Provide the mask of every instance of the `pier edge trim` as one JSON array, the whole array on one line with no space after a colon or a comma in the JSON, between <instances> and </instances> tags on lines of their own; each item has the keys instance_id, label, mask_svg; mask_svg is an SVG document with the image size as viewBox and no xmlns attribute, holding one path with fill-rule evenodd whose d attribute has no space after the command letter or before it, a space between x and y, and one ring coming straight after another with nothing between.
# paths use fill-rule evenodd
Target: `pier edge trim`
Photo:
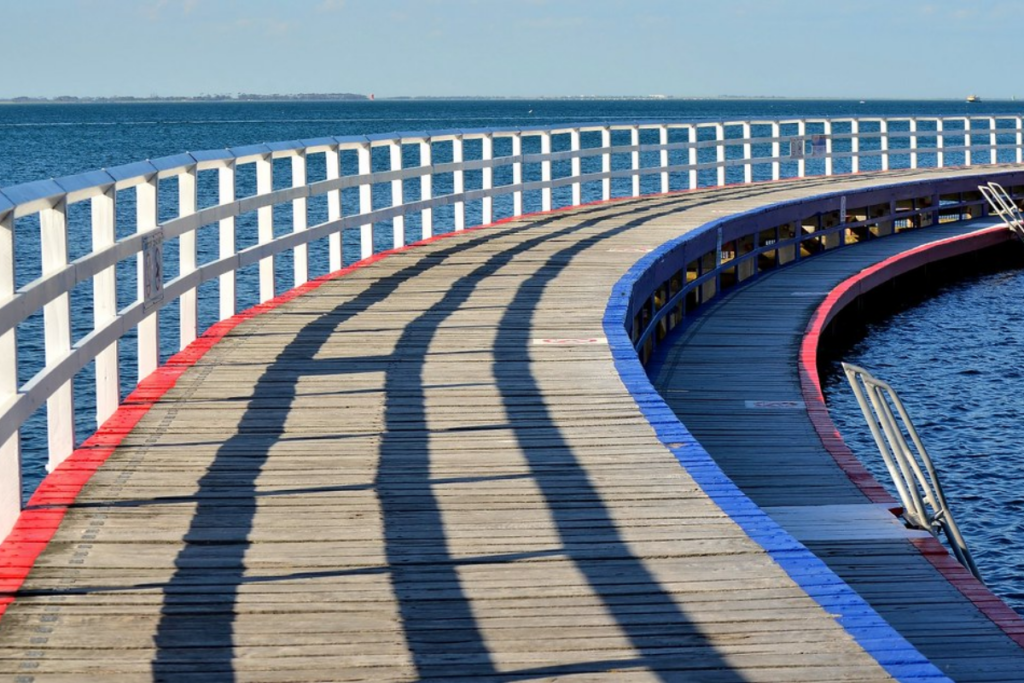
<instances>
[{"instance_id":1,"label":"pier edge trim","mask_svg":"<svg viewBox=\"0 0 1024 683\"><path fill-rule=\"evenodd\" d=\"M879 484L847 446L831 419L824 399L817 367L820 340L831 321L846 307L863 295L901 275L927 265L994 246L1015 239L1005 224L960 236L940 240L911 249L891 257L850 277L831 290L814 312L801 339L799 354L799 373L802 395L813 426L823 446L855 485L872 501L898 504ZM937 571L1009 638L1024 649L1024 619L954 559L937 538L911 538L912 543Z\"/></svg>"},{"instance_id":2,"label":"pier edge trim","mask_svg":"<svg viewBox=\"0 0 1024 683\"><path fill-rule=\"evenodd\" d=\"M779 565L802 590L828 612L835 615L837 623L894 678L901 681L947 681L951 680L877 613L867 602L820 559L787 532L739 489L683 424L652 385L627 325L630 321L636 286L661 262L681 252L682 245L718 230L722 224L747 220L773 208L800 205L834 199L837 195L824 195L774 204L713 221L657 248L642 258L614 285L604 316L603 325L615 367L622 381L658 438L710 499ZM944 548L938 543L938 549L948 557Z\"/></svg>"}]
</instances>

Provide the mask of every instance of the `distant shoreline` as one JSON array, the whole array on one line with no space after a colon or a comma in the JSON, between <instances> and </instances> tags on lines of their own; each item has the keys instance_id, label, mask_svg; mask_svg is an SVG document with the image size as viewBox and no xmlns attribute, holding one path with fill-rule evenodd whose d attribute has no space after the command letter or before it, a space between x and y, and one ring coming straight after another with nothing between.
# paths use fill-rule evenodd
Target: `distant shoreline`
<instances>
[{"instance_id":1,"label":"distant shoreline","mask_svg":"<svg viewBox=\"0 0 1024 683\"><path fill-rule=\"evenodd\" d=\"M677 101L730 101L734 100L763 101L862 101L885 102L918 101L953 102L962 101L961 98L906 98L808 97L725 95L703 97L693 96L642 95L624 96L401 96L375 97L371 95L348 93L336 93L316 94L310 93L291 95L274 94L270 95L242 94L235 96L223 95L211 96L93 97L62 96L58 97L28 97L0 98L0 105L21 104L135 104L200 103L243 103L294 102L298 103L438 101ZM1011 102L1015 100L985 99L989 102Z\"/></svg>"},{"instance_id":2,"label":"distant shoreline","mask_svg":"<svg viewBox=\"0 0 1024 683\"><path fill-rule=\"evenodd\" d=\"M0 98L0 104L116 104L145 103L196 103L219 102L310 102L369 101L373 98L367 95L348 93L337 93L315 94L283 95L269 95L241 94L237 96L218 95L214 96L161 96L139 97L127 96L93 97L62 96L49 98L41 97L28 97Z\"/></svg>"}]
</instances>

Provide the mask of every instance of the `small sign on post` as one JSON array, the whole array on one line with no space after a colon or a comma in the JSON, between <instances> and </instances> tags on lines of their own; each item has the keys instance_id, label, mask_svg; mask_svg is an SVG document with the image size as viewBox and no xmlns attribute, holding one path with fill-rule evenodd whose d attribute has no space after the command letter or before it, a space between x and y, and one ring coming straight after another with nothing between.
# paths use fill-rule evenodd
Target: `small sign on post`
<instances>
[{"instance_id":1,"label":"small sign on post","mask_svg":"<svg viewBox=\"0 0 1024 683\"><path fill-rule=\"evenodd\" d=\"M812 143L811 156L814 158L824 158L826 155L826 137L823 135L815 135L812 139Z\"/></svg>"},{"instance_id":2,"label":"small sign on post","mask_svg":"<svg viewBox=\"0 0 1024 683\"><path fill-rule=\"evenodd\" d=\"M143 249L142 253L143 261L142 275L143 295L143 307L147 312L161 302L163 298L163 261L162 246L163 238L162 234L157 233L143 237Z\"/></svg>"},{"instance_id":3,"label":"small sign on post","mask_svg":"<svg viewBox=\"0 0 1024 683\"><path fill-rule=\"evenodd\" d=\"M803 159L805 156L805 138L798 136L790 139L790 159Z\"/></svg>"}]
</instances>

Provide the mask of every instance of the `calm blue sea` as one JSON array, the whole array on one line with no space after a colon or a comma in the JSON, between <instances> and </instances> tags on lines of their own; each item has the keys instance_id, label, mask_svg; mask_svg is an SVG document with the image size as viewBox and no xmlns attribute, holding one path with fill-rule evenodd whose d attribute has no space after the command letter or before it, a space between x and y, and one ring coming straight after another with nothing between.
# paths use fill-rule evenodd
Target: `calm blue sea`
<instances>
[{"instance_id":1,"label":"calm blue sea","mask_svg":"<svg viewBox=\"0 0 1024 683\"><path fill-rule=\"evenodd\" d=\"M970 105L957 101L807 101L763 100L629 101L390 101L323 103L195 103L56 105L0 105L0 187L194 150L215 149L253 143L341 135L464 128L520 126L579 122L831 115L900 115L1015 114L1024 112L1024 102L984 102Z\"/></svg>"},{"instance_id":2,"label":"calm blue sea","mask_svg":"<svg viewBox=\"0 0 1024 683\"><path fill-rule=\"evenodd\" d=\"M1024 102L887 101L698 100L694 101L426 101L314 103L50 104L0 105L0 187L190 151L283 140L406 131L513 127L585 122L765 118L798 116L1024 114ZM1007 273L956 288L874 331L848 358L875 369L900 389L944 471L953 505L990 583L1020 609L1024 606L1024 554L1013 549L1024 548L1024 502L1017 479L1024 393L1012 386L1021 379L1013 351L1024 344L1021 302L1024 276ZM828 391L837 423L855 451L865 455L870 466L877 458L850 393L833 378ZM45 432L41 413L22 432L27 494L44 475ZM41 365L40 315L18 329L23 381ZM17 279L22 285L38 275L38 248L31 239L37 227L29 220L17 224L25 258L19 257ZM95 422L90 418L92 371L89 367L76 384L76 402L84 408L77 425L79 440L94 432ZM73 258L88 250L88 238L74 238L85 224L84 205L70 216ZM243 273L239 285L239 311L256 302L255 272ZM164 358L175 350L175 311L169 306L163 321ZM86 282L73 293L73 310L91 316L91 290ZM124 392L135 381L130 337L123 340ZM134 268L128 263L119 271L124 304L134 297ZM289 288L290 261L279 258L279 292ZM313 249L313 275L326 271L326 251ZM129 199L118 207L126 229L131 230L133 208ZM240 247L252 242L252 225L240 220ZM200 205L214 202L214 189L200 181ZM217 292L205 285L200 295L212 300ZM212 309L206 309L201 323L212 324ZM252 179L239 177L241 194ZM444 230L444 211L438 213L439 232ZM955 313L964 310L977 312L969 318ZM384 229L379 236L385 245L390 234ZM76 339L88 328L76 325ZM311 177L324 172L311 166ZM415 238L415 219L409 229ZM350 249L345 260L356 258Z\"/></svg>"},{"instance_id":3,"label":"calm blue sea","mask_svg":"<svg viewBox=\"0 0 1024 683\"><path fill-rule=\"evenodd\" d=\"M905 404L939 472L947 501L988 585L1024 615L1024 492L1020 467L1024 457L1024 394L1021 390L1024 374L1017 351L1024 350L1024 271L1015 270L975 278L943 288L934 298L869 327L866 335L842 359L863 366L893 386ZM893 491L879 454L838 362L824 379L826 399L834 421L849 447L858 454L879 481Z\"/></svg>"}]
</instances>

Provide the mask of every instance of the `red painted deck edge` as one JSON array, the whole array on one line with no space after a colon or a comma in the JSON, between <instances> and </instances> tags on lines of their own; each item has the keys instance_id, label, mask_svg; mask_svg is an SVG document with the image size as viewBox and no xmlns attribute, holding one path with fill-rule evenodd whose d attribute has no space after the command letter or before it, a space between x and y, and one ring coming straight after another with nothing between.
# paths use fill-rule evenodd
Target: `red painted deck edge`
<instances>
[{"instance_id":1,"label":"red painted deck edge","mask_svg":"<svg viewBox=\"0 0 1024 683\"><path fill-rule=\"evenodd\" d=\"M817 352L820 338L829 322L845 307L861 295L899 275L924 265L999 244L1013 238L1006 226L992 228L927 244L889 258L850 277L833 289L815 311L805 330L800 349L799 370L802 394L811 421L824 446L847 475L871 501L899 508L899 502L890 496L850 451L829 416L824 400L817 371ZM1013 641L1024 649L1024 619L956 561L939 541L933 538L921 538L910 541L940 573Z\"/></svg>"}]
</instances>

